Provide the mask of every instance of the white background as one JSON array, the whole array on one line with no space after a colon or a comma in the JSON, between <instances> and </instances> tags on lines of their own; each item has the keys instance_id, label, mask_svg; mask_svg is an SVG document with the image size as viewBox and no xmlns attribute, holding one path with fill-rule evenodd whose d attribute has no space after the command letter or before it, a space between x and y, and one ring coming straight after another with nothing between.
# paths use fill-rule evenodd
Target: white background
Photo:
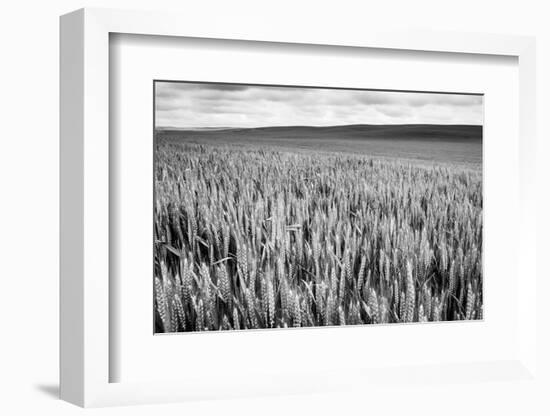
<instances>
[{"instance_id":1,"label":"white background","mask_svg":"<svg viewBox=\"0 0 550 416\"><path fill-rule=\"evenodd\" d=\"M308 21L324 22L331 31L341 25L385 24L400 27L429 27L433 29L538 35L538 109L540 205L538 244L541 255L549 252L547 213L548 209L549 169L545 166L549 153L550 130L545 115L550 114L550 33L545 2L529 1L395 1L252 1L128 1L119 0L86 2L53 0L48 2L22 1L4 4L0 13L1 71L2 141L0 165L3 196L0 208L2 294L0 298L3 336L0 345L0 412L4 414L74 414L83 410L57 400L58 346L58 15L80 7L90 6L174 10L201 14L221 13L236 21L244 15L264 15L281 22L282 31L286 24L300 24L307 30ZM344 392L312 396L278 397L171 405L93 410L100 414L149 414L153 412L168 414L321 414L356 413L363 414L549 414L546 396L550 385L514 384L504 382L479 386L461 383L418 388L391 386L374 396L367 391L362 394ZM539 333L543 353L539 355L539 365L544 377L548 377L549 330ZM549 328L548 307L540 304L540 328ZM537 288L543 293L548 290L548 282ZM540 266L546 257L540 255Z\"/></svg>"}]
</instances>

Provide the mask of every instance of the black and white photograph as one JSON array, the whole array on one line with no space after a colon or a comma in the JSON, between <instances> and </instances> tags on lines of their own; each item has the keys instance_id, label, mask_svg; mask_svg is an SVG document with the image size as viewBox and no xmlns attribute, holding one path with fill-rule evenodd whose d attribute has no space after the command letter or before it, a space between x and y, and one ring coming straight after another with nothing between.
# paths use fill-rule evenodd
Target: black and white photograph
<instances>
[{"instance_id":1,"label":"black and white photograph","mask_svg":"<svg viewBox=\"0 0 550 416\"><path fill-rule=\"evenodd\" d=\"M478 320L483 320L483 271L482 265L483 207L482 171L483 153L483 96L479 94L399 91L172 81L154 81L154 137L153 300L155 333L286 328Z\"/></svg>"}]
</instances>

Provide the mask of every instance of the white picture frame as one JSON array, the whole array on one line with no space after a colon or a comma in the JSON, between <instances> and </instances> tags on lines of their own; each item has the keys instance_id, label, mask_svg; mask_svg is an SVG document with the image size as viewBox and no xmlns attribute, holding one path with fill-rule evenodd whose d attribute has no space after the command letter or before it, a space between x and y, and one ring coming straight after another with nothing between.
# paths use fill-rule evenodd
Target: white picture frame
<instances>
[{"instance_id":1,"label":"white picture frame","mask_svg":"<svg viewBox=\"0 0 550 416\"><path fill-rule=\"evenodd\" d=\"M60 358L61 398L82 407L192 400L202 398L251 396L265 394L300 393L329 391L353 385L357 388L376 384L389 369L385 368L369 371L337 369L338 376L326 378L326 382L310 382L318 379L318 374L308 373L281 374L231 386L221 383L192 379L164 382L110 383L109 363L115 359L110 351L109 278L110 269L109 248L110 229L109 202L110 159L109 153L109 37L112 33L270 42L286 44L329 45L336 47L376 48L466 54L503 55L517 58L519 69L519 157L520 175L518 241L513 245L522 275L517 296L518 345L515 354L506 360L459 364L449 361L437 367L418 365L417 377L428 379L443 369L465 380L476 382L487 377L519 380L536 377L536 284L537 276L534 245L536 228L535 189L535 43L534 38L504 35L382 31L354 28L336 33L312 24L307 32L292 26L281 30L279 24L261 21L243 21L238 26L221 18L209 23L191 16L158 13L99 9L80 9L61 18L61 253ZM400 376L399 369L393 368L391 374ZM337 380L347 379L344 386Z\"/></svg>"}]
</instances>

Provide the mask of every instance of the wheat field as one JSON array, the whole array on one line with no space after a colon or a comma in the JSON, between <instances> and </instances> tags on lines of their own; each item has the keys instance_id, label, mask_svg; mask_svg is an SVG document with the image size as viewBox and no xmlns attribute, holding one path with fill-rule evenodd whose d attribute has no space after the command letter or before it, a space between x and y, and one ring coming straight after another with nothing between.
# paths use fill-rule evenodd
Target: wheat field
<instances>
[{"instance_id":1,"label":"wheat field","mask_svg":"<svg viewBox=\"0 0 550 416\"><path fill-rule=\"evenodd\" d=\"M405 159L390 159L323 151L287 151L267 146L261 147L181 143L157 140L155 152L154 283L155 333L174 332L422 322L483 319L482 240L482 170L458 165L416 163Z\"/></svg>"}]
</instances>

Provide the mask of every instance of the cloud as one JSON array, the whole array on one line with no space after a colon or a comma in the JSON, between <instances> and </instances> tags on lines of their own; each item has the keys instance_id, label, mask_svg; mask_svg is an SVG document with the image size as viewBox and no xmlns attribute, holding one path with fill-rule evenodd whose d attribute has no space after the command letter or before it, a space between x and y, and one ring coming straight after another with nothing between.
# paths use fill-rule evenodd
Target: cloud
<instances>
[{"instance_id":1,"label":"cloud","mask_svg":"<svg viewBox=\"0 0 550 416\"><path fill-rule=\"evenodd\" d=\"M443 94L408 94L407 101L411 106L416 106L437 105L455 107L478 105L482 105L482 96L476 95L454 94Z\"/></svg>"},{"instance_id":2,"label":"cloud","mask_svg":"<svg viewBox=\"0 0 550 416\"><path fill-rule=\"evenodd\" d=\"M381 105L376 107L379 112L387 116L394 118L400 118L409 117L413 114L413 110L409 107L396 105Z\"/></svg>"},{"instance_id":3,"label":"cloud","mask_svg":"<svg viewBox=\"0 0 550 416\"><path fill-rule=\"evenodd\" d=\"M459 124L482 124L483 106L483 97L479 95L355 90L266 86L258 86L234 84L165 82L155 82L156 126L193 127L252 127L276 125L315 125L409 123Z\"/></svg>"}]
</instances>

